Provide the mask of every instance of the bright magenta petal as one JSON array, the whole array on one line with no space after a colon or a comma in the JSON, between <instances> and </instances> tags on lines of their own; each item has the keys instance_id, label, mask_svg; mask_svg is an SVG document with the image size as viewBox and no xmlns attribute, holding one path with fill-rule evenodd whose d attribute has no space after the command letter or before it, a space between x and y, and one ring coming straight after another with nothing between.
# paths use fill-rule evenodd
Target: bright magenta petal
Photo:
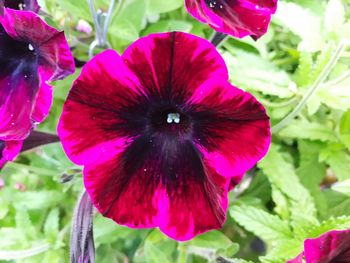
<instances>
[{"instance_id":1,"label":"bright magenta petal","mask_svg":"<svg viewBox=\"0 0 350 263\"><path fill-rule=\"evenodd\" d=\"M36 86L39 84L31 82L36 82L36 80L28 81L25 79L20 79L7 78L0 80L0 119L0 140L22 140L28 136L33 126L33 122L31 120L31 115L35 98L31 86ZM12 84L12 86L8 86L8 82Z\"/></svg>"},{"instance_id":2,"label":"bright magenta petal","mask_svg":"<svg viewBox=\"0 0 350 263\"><path fill-rule=\"evenodd\" d=\"M304 245L304 252L306 263L332 263L330 262L345 263L350 262L350 230L344 230L342 231L331 231L324 234L317 238L313 239L309 239L305 240Z\"/></svg>"},{"instance_id":3,"label":"bright magenta petal","mask_svg":"<svg viewBox=\"0 0 350 263\"><path fill-rule=\"evenodd\" d=\"M236 177L236 175L241 175L251 168L267 153L271 139L269 119L264 108L252 95L241 90L233 86L226 82L221 82L213 78L200 87L196 91L190 100L196 113L193 118L203 119L195 129L195 137L202 146L205 157L218 173L226 177ZM208 112L203 116L202 112Z\"/></svg>"},{"instance_id":4,"label":"bright magenta petal","mask_svg":"<svg viewBox=\"0 0 350 263\"><path fill-rule=\"evenodd\" d=\"M240 38L249 35L258 38L266 32L271 19L271 15L275 13L277 6L277 0L265 0L261 1L255 0L208 0L186 0L186 6L189 13L194 17L200 21L208 24L217 31Z\"/></svg>"},{"instance_id":5,"label":"bright magenta petal","mask_svg":"<svg viewBox=\"0 0 350 263\"><path fill-rule=\"evenodd\" d=\"M126 135L123 131L117 128L121 121L117 114L118 110L127 104L133 101L138 93L137 88L137 80L124 63L120 56L115 51L109 50L98 55L87 64L83 69L81 74L74 84L65 104L58 128L58 133L63 143L63 147L70 158L75 162L79 164L86 164L98 158L99 155L111 151L113 152L125 144L127 140Z\"/></svg>"},{"instance_id":6,"label":"bright magenta petal","mask_svg":"<svg viewBox=\"0 0 350 263\"><path fill-rule=\"evenodd\" d=\"M85 166L84 173L84 178L85 186L94 204L101 214L112 219L118 223L124 225L131 227L156 227L158 224L158 205L162 191L160 184L160 180L149 175L142 169L138 170L135 174L131 175L126 173L123 169L123 161L121 153L109 160L99 161L95 163Z\"/></svg>"},{"instance_id":7,"label":"bright magenta petal","mask_svg":"<svg viewBox=\"0 0 350 263\"><path fill-rule=\"evenodd\" d=\"M220 55L212 45L208 41L193 35L177 32L172 33L154 34L140 39L135 42L124 52L122 56L128 66L140 80L140 84L144 88L148 95L165 97L169 95L171 89L174 99L180 101L189 98L192 94L194 90L210 77L215 77L219 79L228 79L227 69L224 61Z\"/></svg>"},{"instance_id":8,"label":"bright magenta petal","mask_svg":"<svg viewBox=\"0 0 350 263\"><path fill-rule=\"evenodd\" d=\"M23 142L21 141L0 141L0 170L7 161L12 161L16 158L20 151L22 147Z\"/></svg>"},{"instance_id":9,"label":"bright magenta petal","mask_svg":"<svg viewBox=\"0 0 350 263\"><path fill-rule=\"evenodd\" d=\"M205 165L206 176L200 180L190 174L184 175L182 179L167 186L167 194L160 209L161 213L160 230L172 238L177 240L184 241L189 240L198 235L210 230L221 228L225 222L227 206L228 202L227 195L229 183L229 179L226 179L217 174L209 165Z\"/></svg>"}]
</instances>

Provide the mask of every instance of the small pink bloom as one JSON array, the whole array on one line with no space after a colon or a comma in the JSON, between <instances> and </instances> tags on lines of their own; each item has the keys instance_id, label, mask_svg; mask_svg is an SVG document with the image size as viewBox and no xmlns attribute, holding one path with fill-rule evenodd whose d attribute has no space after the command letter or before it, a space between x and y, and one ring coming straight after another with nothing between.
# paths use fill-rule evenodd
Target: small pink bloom
<instances>
[{"instance_id":1,"label":"small pink bloom","mask_svg":"<svg viewBox=\"0 0 350 263\"><path fill-rule=\"evenodd\" d=\"M0 171L1 169L7 161L13 161L17 155L18 155L21 150L23 142L21 141L1 141L0 139Z\"/></svg>"},{"instance_id":2,"label":"small pink bloom","mask_svg":"<svg viewBox=\"0 0 350 263\"><path fill-rule=\"evenodd\" d=\"M350 230L335 230L326 233L317 238L311 239L306 239L304 242L304 251L295 258L287 262L288 263L346 263L350 263Z\"/></svg>"},{"instance_id":3,"label":"small pink bloom","mask_svg":"<svg viewBox=\"0 0 350 263\"><path fill-rule=\"evenodd\" d=\"M23 184L19 182L18 181L15 185L15 189L20 190L18 191L25 192L26 190L26 186Z\"/></svg>"},{"instance_id":4,"label":"small pink bloom","mask_svg":"<svg viewBox=\"0 0 350 263\"><path fill-rule=\"evenodd\" d=\"M185 0L185 2L187 9L190 14L201 22L206 23L219 32L241 38L248 35L252 36L254 38L258 38L265 34L267 30L272 16L275 12L277 7L277 0Z\"/></svg>"},{"instance_id":5,"label":"small pink bloom","mask_svg":"<svg viewBox=\"0 0 350 263\"><path fill-rule=\"evenodd\" d=\"M0 14L0 66L1 70L0 75L0 140L22 140L26 138L36 123L43 121L47 115L51 106L52 96L52 88L47 83L54 80L61 79L74 72L74 61L64 34L49 26L38 16L34 13L29 11L21 11L5 8L2 17Z\"/></svg>"},{"instance_id":6,"label":"small pink bloom","mask_svg":"<svg viewBox=\"0 0 350 263\"><path fill-rule=\"evenodd\" d=\"M77 24L76 28L78 31L86 34L89 35L92 33L92 28L91 26L87 21L80 19Z\"/></svg>"},{"instance_id":7,"label":"small pink bloom","mask_svg":"<svg viewBox=\"0 0 350 263\"><path fill-rule=\"evenodd\" d=\"M270 142L270 124L264 108L252 95L233 86L228 81L227 68L222 58L213 45L206 40L186 33L172 32L173 33L155 34L140 39L131 45L121 56L111 49L101 53L85 65L79 78L75 81L65 104L58 128L59 135L65 150L70 159L77 164L84 165L84 183L93 203L100 212L118 223L132 227L157 227L169 237L179 240L187 240L203 232L221 227L225 221L228 200L227 195L231 180L235 184L240 180L242 175L267 153Z\"/></svg>"}]
</instances>

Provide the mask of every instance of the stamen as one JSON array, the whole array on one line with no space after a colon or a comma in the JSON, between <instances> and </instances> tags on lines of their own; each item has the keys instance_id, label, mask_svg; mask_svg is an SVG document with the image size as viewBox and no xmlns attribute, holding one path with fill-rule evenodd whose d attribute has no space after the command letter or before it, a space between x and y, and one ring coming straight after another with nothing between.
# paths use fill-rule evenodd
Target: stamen
<instances>
[{"instance_id":1,"label":"stamen","mask_svg":"<svg viewBox=\"0 0 350 263\"><path fill-rule=\"evenodd\" d=\"M28 48L30 51L34 51L34 47L30 44L29 43Z\"/></svg>"},{"instance_id":2,"label":"stamen","mask_svg":"<svg viewBox=\"0 0 350 263\"><path fill-rule=\"evenodd\" d=\"M169 124L174 122L175 123L177 124L180 123L180 114L178 113L169 113L167 117L167 123L169 123Z\"/></svg>"},{"instance_id":3,"label":"stamen","mask_svg":"<svg viewBox=\"0 0 350 263\"><path fill-rule=\"evenodd\" d=\"M223 5L221 4L221 0L207 0L206 2L209 7L213 9L223 9Z\"/></svg>"}]
</instances>

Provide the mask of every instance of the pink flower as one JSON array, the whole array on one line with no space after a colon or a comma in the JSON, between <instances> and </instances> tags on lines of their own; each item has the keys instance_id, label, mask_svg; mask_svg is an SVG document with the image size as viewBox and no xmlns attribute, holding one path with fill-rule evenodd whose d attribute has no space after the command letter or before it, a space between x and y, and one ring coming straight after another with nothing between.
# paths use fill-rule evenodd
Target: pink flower
<instances>
[{"instance_id":1,"label":"pink flower","mask_svg":"<svg viewBox=\"0 0 350 263\"><path fill-rule=\"evenodd\" d=\"M304 251L295 258L286 263L304 263L302 262L311 263L350 263L350 230L341 230L343 231L334 230L326 233L317 238L311 239L306 239L304 242Z\"/></svg>"},{"instance_id":2,"label":"pink flower","mask_svg":"<svg viewBox=\"0 0 350 263\"><path fill-rule=\"evenodd\" d=\"M219 32L241 38L245 36L249 35L256 39L266 33L271 19L271 15L275 13L277 6L277 0L185 0L185 2L187 9L190 14L201 22L208 24L214 29Z\"/></svg>"},{"instance_id":3,"label":"pink flower","mask_svg":"<svg viewBox=\"0 0 350 263\"><path fill-rule=\"evenodd\" d=\"M138 228L158 227L169 237L179 240L187 240L203 232L221 227L225 221L227 206L227 193L231 179L239 178L267 153L270 141L270 130L269 119L263 106L251 95L229 84L226 65L214 46L204 39L185 33L174 32L147 36L133 43L121 56L111 49L101 53L85 65L79 78L75 81L65 104L58 128L58 132L64 148L70 159L77 164L84 165L84 183L93 203L100 212L120 224Z\"/></svg>"},{"instance_id":4,"label":"pink flower","mask_svg":"<svg viewBox=\"0 0 350 263\"><path fill-rule=\"evenodd\" d=\"M40 7L37 1L38 0L0 0L0 1L3 5L4 6L12 9L21 10L25 10L32 11L36 13L38 13L40 9Z\"/></svg>"},{"instance_id":5,"label":"pink flower","mask_svg":"<svg viewBox=\"0 0 350 263\"><path fill-rule=\"evenodd\" d=\"M2 141L0 139L0 171L1 169L7 161L13 161L14 159L19 153L22 147L22 141L6 141L8 142Z\"/></svg>"},{"instance_id":6,"label":"pink flower","mask_svg":"<svg viewBox=\"0 0 350 263\"><path fill-rule=\"evenodd\" d=\"M52 89L47 82L63 78L68 75L74 72L74 61L64 34L49 26L39 17L35 13L28 11L21 11L5 8L3 16L0 16L0 66L1 70L0 75L0 140L22 140L26 138L35 124L44 120L48 113L51 105L52 95Z\"/></svg>"}]
</instances>

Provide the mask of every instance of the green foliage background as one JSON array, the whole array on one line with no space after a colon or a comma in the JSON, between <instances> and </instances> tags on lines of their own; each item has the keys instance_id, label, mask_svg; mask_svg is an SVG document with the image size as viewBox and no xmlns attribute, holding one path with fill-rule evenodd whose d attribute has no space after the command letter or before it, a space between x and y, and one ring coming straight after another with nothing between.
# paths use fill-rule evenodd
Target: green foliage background
<instances>
[{"instance_id":1,"label":"green foliage background","mask_svg":"<svg viewBox=\"0 0 350 263\"><path fill-rule=\"evenodd\" d=\"M189 263L216 262L220 257L232 262L284 262L298 254L302 250L304 238L316 237L328 230L350 228L350 50L349 46L341 54L337 64L299 113L297 118L289 122L286 127L273 133L273 142L267 157L258 164L257 168L247 174L244 181L231 193L227 221L223 229L206 233L189 242L179 243L169 239L157 230L135 230L117 225L108 219L95 215L94 230L98 263L131 262L167 262ZM350 0L279 0L279 7L267 34L256 42L249 38L239 40L231 38L221 46L220 50L228 65L232 84L252 93L265 105L271 118L272 124L276 124L295 108L321 75L332 58L339 43L350 38ZM0 173L6 184L0 191L0 262L69 262L69 240L71 219L76 201L83 188L80 167L76 167L68 160L58 143L20 155L14 163L9 163ZM214 32L209 27L194 20L185 10L183 0L124 0L120 8L115 9L109 30L108 39L114 49L121 53L128 45L141 36L154 32L170 31L174 30L190 32L207 39ZM57 28L64 29L77 58L87 60L88 47L94 37L75 31L79 18L93 24L86 0L41 0L44 20ZM43 131L56 132L56 126L64 100L72 82L79 73L78 69L75 75L55 84L54 102L49 118L37 128ZM96 5L105 11L108 7L108 0L96 0ZM63 184L64 179L71 176L72 180Z\"/></svg>"}]
</instances>

